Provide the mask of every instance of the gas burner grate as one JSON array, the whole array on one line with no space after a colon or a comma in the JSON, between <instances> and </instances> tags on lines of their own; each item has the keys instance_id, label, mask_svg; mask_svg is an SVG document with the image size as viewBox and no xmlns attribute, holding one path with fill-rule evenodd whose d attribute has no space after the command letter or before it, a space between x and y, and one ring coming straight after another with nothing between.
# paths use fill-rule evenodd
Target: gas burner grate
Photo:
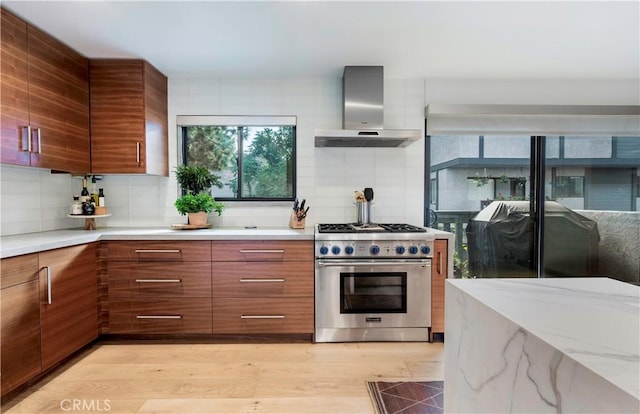
<instances>
[{"instance_id":1,"label":"gas burner grate","mask_svg":"<svg viewBox=\"0 0 640 414\"><path fill-rule=\"evenodd\" d=\"M345 233L368 232L400 233L418 233L427 232L427 229L407 224L385 224L373 223L366 225L351 223L340 223L336 224L318 224L318 233Z\"/></svg>"},{"instance_id":2,"label":"gas burner grate","mask_svg":"<svg viewBox=\"0 0 640 414\"><path fill-rule=\"evenodd\" d=\"M398 233L400 232L404 233L409 232L415 233L416 232L427 232L426 228L414 226L409 224L378 224L378 226L382 227L386 230L390 232Z\"/></svg>"}]
</instances>

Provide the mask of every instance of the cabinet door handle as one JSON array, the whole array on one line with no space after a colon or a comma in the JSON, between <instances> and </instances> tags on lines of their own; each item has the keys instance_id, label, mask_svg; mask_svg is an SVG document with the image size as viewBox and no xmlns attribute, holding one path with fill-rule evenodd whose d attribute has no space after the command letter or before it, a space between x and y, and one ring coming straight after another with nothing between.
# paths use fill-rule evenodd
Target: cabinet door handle
<instances>
[{"instance_id":1,"label":"cabinet door handle","mask_svg":"<svg viewBox=\"0 0 640 414\"><path fill-rule=\"evenodd\" d=\"M240 279L240 283L284 283L286 279L282 278L261 279L248 279L242 278L244 279Z\"/></svg>"},{"instance_id":2,"label":"cabinet door handle","mask_svg":"<svg viewBox=\"0 0 640 414\"><path fill-rule=\"evenodd\" d=\"M138 283L181 283L181 279L136 279L135 282Z\"/></svg>"},{"instance_id":3,"label":"cabinet door handle","mask_svg":"<svg viewBox=\"0 0 640 414\"><path fill-rule=\"evenodd\" d=\"M283 249L242 249L241 248L240 253L249 253L247 254L256 253L269 253L278 254L282 254L286 251Z\"/></svg>"},{"instance_id":4,"label":"cabinet door handle","mask_svg":"<svg viewBox=\"0 0 640 414\"><path fill-rule=\"evenodd\" d=\"M241 315L240 319L285 319L285 315Z\"/></svg>"},{"instance_id":5,"label":"cabinet door handle","mask_svg":"<svg viewBox=\"0 0 640 414\"><path fill-rule=\"evenodd\" d=\"M21 151L31 152L32 150L31 131L31 127L28 125L21 128L22 135L21 138ZM25 149L24 145L25 141L25 136L27 145Z\"/></svg>"},{"instance_id":6,"label":"cabinet door handle","mask_svg":"<svg viewBox=\"0 0 640 414\"><path fill-rule=\"evenodd\" d=\"M140 142L136 142L136 161L138 165L139 167L140 165Z\"/></svg>"},{"instance_id":7,"label":"cabinet door handle","mask_svg":"<svg viewBox=\"0 0 640 414\"><path fill-rule=\"evenodd\" d=\"M440 252L437 253L438 261L438 274L441 275L442 275L442 253Z\"/></svg>"},{"instance_id":8,"label":"cabinet door handle","mask_svg":"<svg viewBox=\"0 0 640 414\"><path fill-rule=\"evenodd\" d=\"M38 147L37 153L42 153L42 141L41 128L37 128L35 129L36 133L37 143L37 149Z\"/></svg>"},{"instance_id":9,"label":"cabinet door handle","mask_svg":"<svg viewBox=\"0 0 640 414\"><path fill-rule=\"evenodd\" d=\"M52 304L52 273L51 266L45 266L47 273L46 277L47 289L47 304Z\"/></svg>"},{"instance_id":10,"label":"cabinet door handle","mask_svg":"<svg viewBox=\"0 0 640 414\"><path fill-rule=\"evenodd\" d=\"M182 251L179 249L137 249L136 248L135 253L179 253Z\"/></svg>"},{"instance_id":11,"label":"cabinet door handle","mask_svg":"<svg viewBox=\"0 0 640 414\"><path fill-rule=\"evenodd\" d=\"M138 315L137 314L136 319L180 319L183 317L180 315Z\"/></svg>"}]
</instances>

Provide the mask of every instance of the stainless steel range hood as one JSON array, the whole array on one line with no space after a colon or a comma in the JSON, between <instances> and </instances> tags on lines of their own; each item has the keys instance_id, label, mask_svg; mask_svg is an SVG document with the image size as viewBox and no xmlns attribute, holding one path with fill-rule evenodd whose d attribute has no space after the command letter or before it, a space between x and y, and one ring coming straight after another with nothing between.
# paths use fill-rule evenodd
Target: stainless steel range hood
<instances>
[{"instance_id":1,"label":"stainless steel range hood","mask_svg":"<svg viewBox=\"0 0 640 414\"><path fill-rule=\"evenodd\" d=\"M420 139L422 135L421 130L403 129L383 129L384 112L383 105L383 66L345 66L343 77L343 129L316 129L315 134L315 147L404 147Z\"/></svg>"}]
</instances>

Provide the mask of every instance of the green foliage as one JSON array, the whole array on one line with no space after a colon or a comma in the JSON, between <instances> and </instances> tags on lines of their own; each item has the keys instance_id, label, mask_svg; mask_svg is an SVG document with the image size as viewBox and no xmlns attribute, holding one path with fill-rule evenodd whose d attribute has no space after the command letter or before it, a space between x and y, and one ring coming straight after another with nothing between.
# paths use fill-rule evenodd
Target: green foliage
<instances>
[{"instance_id":1,"label":"green foliage","mask_svg":"<svg viewBox=\"0 0 640 414\"><path fill-rule=\"evenodd\" d=\"M175 171L177 180L180 186L186 193L197 194L203 192L209 193L213 184L220 188L223 187L219 177L213 174L204 166L190 165L182 165L177 167Z\"/></svg>"},{"instance_id":2,"label":"green foliage","mask_svg":"<svg viewBox=\"0 0 640 414\"><path fill-rule=\"evenodd\" d=\"M463 252L454 251L454 273L456 278L469 278L471 277L469 269L468 250L468 245L465 243L463 243L462 248Z\"/></svg>"},{"instance_id":3,"label":"green foliage","mask_svg":"<svg viewBox=\"0 0 640 414\"><path fill-rule=\"evenodd\" d=\"M235 164L237 149L237 128L233 127L219 126L190 126L187 130L187 157L190 165L202 166L210 169L213 171L223 171Z\"/></svg>"},{"instance_id":4,"label":"green foliage","mask_svg":"<svg viewBox=\"0 0 640 414\"><path fill-rule=\"evenodd\" d=\"M185 195L178 198L174 204L176 208L181 215L185 215L188 213L205 212L210 213L215 210L220 216L224 208L223 204L216 201L211 195L202 192L196 194L188 193Z\"/></svg>"},{"instance_id":5,"label":"green foliage","mask_svg":"<svg viewBox=\"0 0 640 414\"><path fill-rule=\"evenodd\" d=\"M244 197L254 197L277 198L290 196L292 192L293 172L292 164L293 152L293 135L291 127L280 127L276 128L266 128L257 132L253 141L243 156L243 185L241 190Z\"/></svg>"}]
</instances>

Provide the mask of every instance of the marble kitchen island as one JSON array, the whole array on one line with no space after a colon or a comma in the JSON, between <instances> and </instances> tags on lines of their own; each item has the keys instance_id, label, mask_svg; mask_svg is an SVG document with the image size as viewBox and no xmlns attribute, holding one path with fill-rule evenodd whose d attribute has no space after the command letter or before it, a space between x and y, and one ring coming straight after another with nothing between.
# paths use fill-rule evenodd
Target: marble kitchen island
<instances>
[{"instance_id":1,"label":"marble kitchen island","mask_svg":"<svg viewBox=\"0 0 640 414\"><path fill-rule=\"evenodd\" d=\"M606 278L550 278L545 279L460 279L447 281L445 292L445 325L446 339L444 368L445 398L445 413L640 413L640 287Z\"/></svg>"}]
</instances>

